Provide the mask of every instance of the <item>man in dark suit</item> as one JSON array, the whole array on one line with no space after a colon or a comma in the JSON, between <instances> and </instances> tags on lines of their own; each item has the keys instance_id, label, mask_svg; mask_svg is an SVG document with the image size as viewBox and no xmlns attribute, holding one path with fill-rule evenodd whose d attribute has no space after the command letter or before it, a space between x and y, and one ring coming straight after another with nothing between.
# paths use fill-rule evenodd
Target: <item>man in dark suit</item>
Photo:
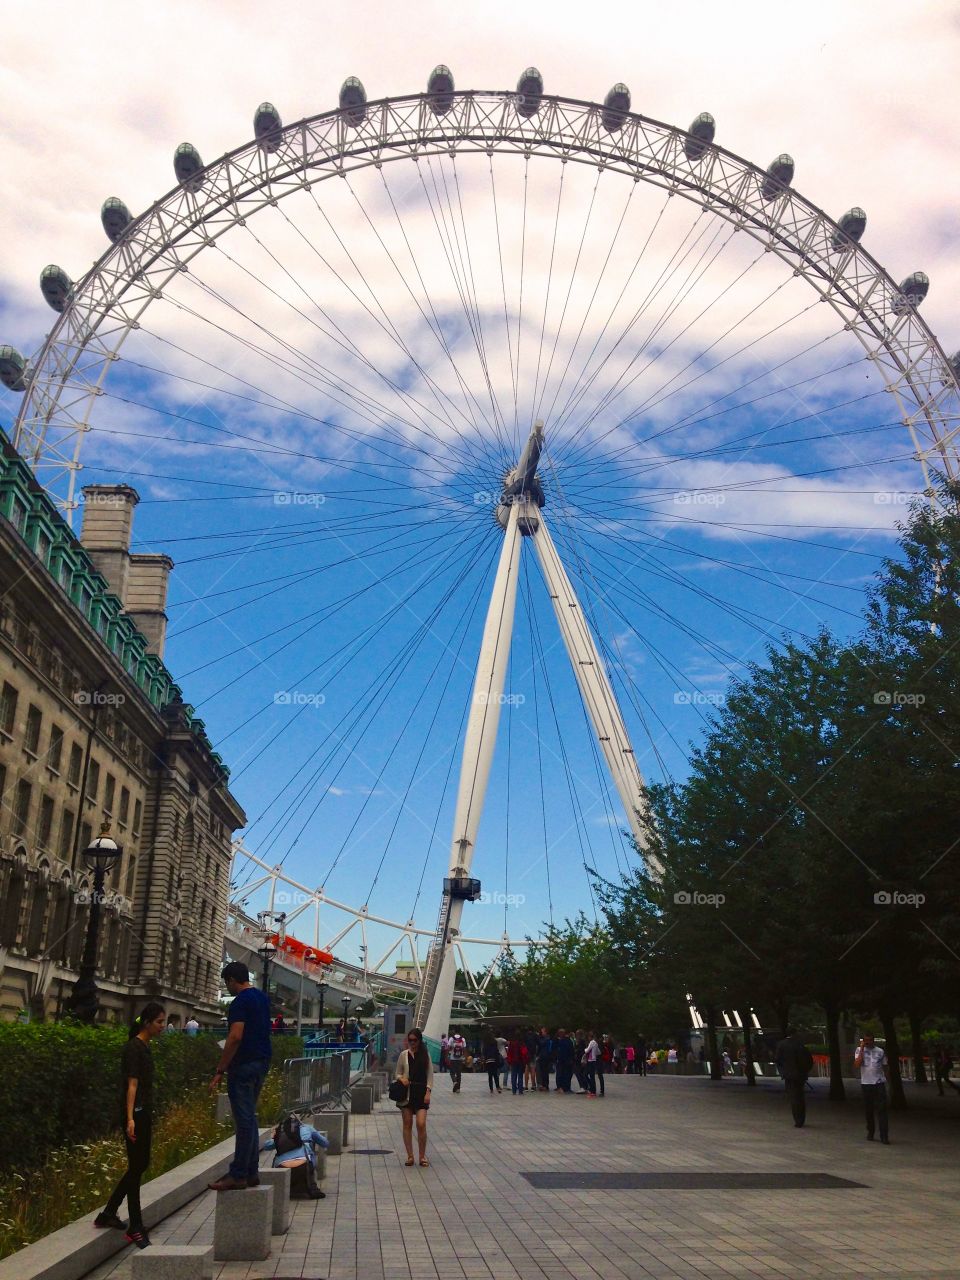
<instances>
[{"instance_id":1,"label":"man in dark suit","mask_svg":"<svg viewBox=\"0 0 960 1280\"><path fill-rule=\"evenodd\" d=\"M785 1084L785 1089L789 1099L795 1127L804 1127L806 1117L805 1090L808 1077L813 1065L813 1057L795 1029L790 1027L785 1038L777 1047L775 1061Z\"/></svg>"}]
</instances>

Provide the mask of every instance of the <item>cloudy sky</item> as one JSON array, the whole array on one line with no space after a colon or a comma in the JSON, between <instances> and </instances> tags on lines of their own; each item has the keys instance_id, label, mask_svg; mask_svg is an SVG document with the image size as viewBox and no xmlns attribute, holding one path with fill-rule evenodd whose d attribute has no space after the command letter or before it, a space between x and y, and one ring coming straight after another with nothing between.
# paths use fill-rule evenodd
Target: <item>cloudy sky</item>
<instances>
[{"instance_id":1,"label":"cloudy sky","mask_svg":"<svg viewBox=\"0 0 960 1280\"><path fill-rule=\"evenodd\" d=\"M855 631L864 585L893 544L892 527L921 477L874 373L805 284L725 223L655 189L577 165L440 157L319 184L231 232L154 306L108 379L83 456L85 482L129 479L141 493L136 538L175 559L168 663L233 769L255 849L338 898L430 926L446 861L462 718L499 539L490 516L499 480L535 415L548 422L547 515L599 633L647 776L683 776L686 754L730 678L782 636ZM682 21L665 22L663 6L634 4L587 22L580 4L440 5L330 5L172 4L32 4L6 23L0 73L3 106L0 337L32 355L52 323L37 278L50 261L78 280L105 250L99 205L115 194L137 215L173 187L173 148L190 140L207 163L250 140L256 104L274 101L286 124L333 108L344 77L359 75L370 98L421 91L434 64L448 63L460 89L511 90L525 65L539 67L548 93L596 101L618 80L630 86L633 111L685 128L701 110L716 116L718 144L763 166L783 150L796 158L795 188L834 216L857 204L869 215L864 244L897 281L919 268L932 279L923 314L950 353L960 346L960 181L955 160L960 9L942 4L810 4L799 14L759 4L685 6ZM599 768L532 556L526 558L502 734L475 866L492 900L472 910L471 931L522 935L590 903L583 863L615 876L627 862L619 809ZM0 421L12 423L18 400L1 396Z\"/></svg>"}]
</instances>

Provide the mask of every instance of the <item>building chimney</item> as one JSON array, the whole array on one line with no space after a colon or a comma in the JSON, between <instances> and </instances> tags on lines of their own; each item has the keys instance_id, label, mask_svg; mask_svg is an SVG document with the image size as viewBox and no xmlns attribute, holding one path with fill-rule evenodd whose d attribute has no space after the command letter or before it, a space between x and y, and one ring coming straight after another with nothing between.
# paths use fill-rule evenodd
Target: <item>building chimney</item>
<instances>
[{"instance_id":1,"label":"building chimney","mask_svg":"<svg viewBox=\"0 0 960 1280\"><path fill-rule=\"evenodd\" d=\"M173 561L165 554L131 554L129 558L129 572L125 611L148 641L148 651L163 658L167 618L165 611L169 575L173 567Z\"/></svg>"},{"instance_id":2,"label":"building chimney","mask_svg":"<svg viewBox=\"0 0 960 1280\"><path fill-rule=\"evenodd\" d=\"M130 558L129 553L134 507L139 501L139 494L127 485L91 485L83 488L84 504L80 540L97 569L109 583L111 591L126 605L128 588Z\"/></svg>"}]
</instances>

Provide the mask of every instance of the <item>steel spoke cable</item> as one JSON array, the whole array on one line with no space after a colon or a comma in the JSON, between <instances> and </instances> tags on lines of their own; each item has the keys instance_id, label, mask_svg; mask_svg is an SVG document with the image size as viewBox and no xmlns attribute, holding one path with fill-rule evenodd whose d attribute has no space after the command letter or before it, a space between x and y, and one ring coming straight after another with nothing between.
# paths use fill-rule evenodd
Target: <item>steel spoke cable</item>
<instances>
[{"instance_id":1,"label":"steel spoke cable","mask_svg":"<svg viewBox=\"0 0 960 1280\"><path fill-rule=\"evenodd\" d=\"M604 357L593 374L584 382L588 370L604 338L637 271L645 260L645 255L659 228L667 209L672 193L668 191L653 223L648 231L638 254L591 348L581 366L568 395L561 405L559 413L554 416L555 400L551 406L550 417L560 429L578 406L589 387L602 370L605 362L625 337L626 332L614 344ZM641 303L641 313L650 303L657 287L700 222L704 220L705 211L701 210L695 217L680 243ZM706 233L710 224L706 221L692 248ZM592 309L593 296L588 311ZM574 363L571 356L570 367Z\"/></svg>"},{"instance_id":2,"label":"steel spoke cable","mask_svg":"<svg viewBox=\"0 0 960 1280\"><path fill-rule=\"evenodd\" d=\"M310 192L313 202L356 272L383 318L379 320L371 309L305 234L302 228L290 219L282 207L278 207L282 217L331 272L378 326L398 346L429 388L438 404L445 402L450 410L459 415L468 426L477 429L476 420L470 421L463 409L443 391L413 354L400 331L389 316L381 301L382 291L375 290L358 264L311 188ZM471 449L470 444L448 413L443 416L466 448ZM347 179L347 187L372 228L372 222ZM388 256L406 284L391 254L387 249ZM274 256L265 246L261 246L270 256ZM386 247L378 234L381 246ZM423 309L417 304L422 316ZM310 296L301 286L301 291Z\"/></svg>"},{"instance_id":3,"label":"steel spoke cable","mask_svg":"<svg viewBox=\"0 0 960 1280\"><path fill-rule=\"evenodd\" d=\"M548 317L561 209L566 171L566 165L561 165L549 259L540 335L537 353L537 361L531 402L531 417L536 418L539 399L540 375L541 371L546 327Z\"/></svg>"},{"instance_id":4,"label":"steel spoke cable","mask_svg":"<svg viewBox=\"0 0 960 1280\"><path fill-rule=\"evenodd\" d=\"M554 924L554 917L547 823L547 809L545 793L542 744L540 718L539 688L537 681L537 666L532 628L533 604L529 580L529 561L525 557L523 561L524 593L527 613L530 654L529 668L532 681L534 714L534 733L537 751L537 770L541 802L541 823L543 842L543 853L548 899L549 921L551 929ZM505 902L505 932L507 919Z\"/></svg>"},{"instance_id":5,"label":"steel spoke cable","mask_svg":"<svg viewBox=\"0 0 960 1280\"><path fill-rule=\"evenodd\" d=\"M705 211L700 212L635 309L588 377L587 372L601 343L617 312L636 271L643 260L643 256L659 225L666 208L666 201L643 246L640 256L628 275L599 334L555 420L555 430L559 433L576 412L593 385L605 370L614 353L624 344L634 328L653 304L660 292L682 269L687 259L699 246L712 228L708 220L690 244L686 244L705 216ZM697 261L702 262L704 257L720 234L721 228L716 225Z\"/></svg>"},{"instance_id":6,"label":"steel spoke cable","mask_svg":"<svg viewBox=\"0 0 960 1280\"><path fill-rule=\"evenodd\" d=\"M488 156L488 161L494 217L503 306L503 313L506 341L510 370L514 410L513 452L518 453L520 448L518 433L518 393L517 370L515 366L507 303L502 241L493 162L492 156Z\"/></svg>"},{"instance_id":7,"label":"steel spoke cable","mask_svg":"<svg viewBox=\"0 0 960 1280\"><path fill-rule=\"evenodd\" d=\"M635 182L630 187L601 267L596 276L592 293L588 301L569 355L565 360L563 370L549 407L543 416L545 421L552 422L556 404L567 378L568 373L573 369L574 361L585 328L625 222L637 186ZM628 277L628 283L639 264L646 246L642 246L639 254ZM665 199L663 209L667 208Z\"/></svg>"}]
</instances>

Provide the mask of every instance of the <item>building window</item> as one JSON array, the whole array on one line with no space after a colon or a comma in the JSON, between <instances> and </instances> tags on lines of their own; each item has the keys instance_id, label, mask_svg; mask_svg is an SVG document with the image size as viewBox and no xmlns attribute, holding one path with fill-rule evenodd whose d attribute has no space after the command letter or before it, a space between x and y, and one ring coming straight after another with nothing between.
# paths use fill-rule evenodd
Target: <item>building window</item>
<instances>
[{"instance_id":1,"label":"building window","mask_svg":"<svg viewBox=\"0 0 960 1280\"><path fill-rule=\"evenodd\" d=\"M86 799L92 804L96 804L99 790L100 770L99 763L92 759L89 762L86 791Z\"/></svg>"},{"instance_id":2,"label":"building window","mask_svg":"<svg viewBox=\"0 0 960 1280\"><path fill-rule=\"evenodd\" d=\"M31 784L25 780L21 780L17 787L14 811L13 835L24 835L28 824L31 797L32 791Z\"/></svg>"},{"instance_id":3,"label":"building window","mask_svg":"<svg viewBox=\"0 0 960 1280\"><path fill-rule=\"evenodd\" d=\"M142 802L138 798L135 803L132 830L132 834L135 839L139 838L141 825L142 813Z\"/></svg>"},{"instance_id":4,"label":"building window","mask_svg":"<svg viewBox=\"0 0 960 1280\"><path fill-rule=\"evenodd\" d=\"M62 861L67 862L71 859L73 833L74 815L69 810L64 809L61 821L58 855Z\"/></svg>"},{"instance_id":5,"label":"building window","mask_svg":"<svg viewBox=\"0 0 960 1280\"><path fill-rule=\"evenodd\" d=\"M92 828L90 823L83 821L80 827L80 851L81 853L89 847L92 841Z\"/></svg>"},{"instance_id":6,"label":"building window","mask_svg":"<svg viewBox=\"0 0 960 1280\"><path fill-rule=\"evenodd\" d=\"M105 782L103 809L105 814L112 816L114 805L116 781L113 775L107 774Z\"/></svg>"},{"instance_id":7,"label":"building window","mask_svg":"<svg viewBox=\"0 0 960 1280\"><path fill-rule=\"evenodd\" d=\"M5 681L0 698L0 730L8 736L12 736L14 731L18 696L17 689Z\"/></svg>"},{"instance_id":8,"label":"building window","mask_svg":"<svg viewBox=\"0 0 960 1280\"><path fill-rule=\"evenodd\" d=\"M134 894L136 869L136 859L131 857L129 861L125 886L125 895L128 899L132 899Z\"/></svg>"},{"instance_id":9,"label":"building window","mask_svg":"<svg viewBox=\"0 0 960 1280\"><path fill-rule=\"evenodd\" d=\"M119 813L119 823L121 827L126 827L128 821L130 794L128 787L122 786L120 794Z\"/></svg>"},{"instance_id":10,"label":"building window","mask_svg":"<svg viewBox=\"0 0 960 1280\"><path fill-rule=\"evenodd\" d=\"M80 786L83 757L83 753L79 745L74 743L71 747L69 766L67 780L69 785L76 788Z\"/></svg>"},{"instance_id":11,"label":"building window","mask_svg":"<svg viewBox=\"0 0 960 1280\"><path fill-rule=\"evenodd\" d=\"M38 827L38 846L44 850L49 850L53 825L54 809L54 800L52 796L44 794L41 799Z\"/></svg>"},{"instance_id":12,"label":"building window","mask_svg":"<svg viewBox=\"0 0 960 1280\"><path fill-rule=\"evenodd\" d=\"M50 730L50 737L47 756L47 766L54 774L59 774L61 762L64 738L63 730L53 723Z\"/></svg>"},{"instance_id":13,"label":"building window","mask_svg":"<svg viewBox=\"0 0 960 1280\"><path fill-rule=\"evenodd\" d=\"M40 709L31 703L27 712L24 750L36 759L38 753L42 722L42 714Z\"/></svg>"}]
</instances>

